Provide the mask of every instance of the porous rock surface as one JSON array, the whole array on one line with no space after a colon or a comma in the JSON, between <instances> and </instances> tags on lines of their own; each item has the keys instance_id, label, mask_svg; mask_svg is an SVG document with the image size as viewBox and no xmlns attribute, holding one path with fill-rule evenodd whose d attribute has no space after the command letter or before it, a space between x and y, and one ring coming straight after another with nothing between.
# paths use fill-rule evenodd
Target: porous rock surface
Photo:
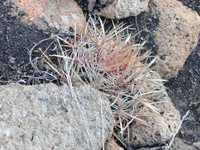
<instances>
[{"instance_id":1,"label":"porous rock surface","mask_svg":"<svg viewBox=\"0 0 200 150\"><path fill-rule=\"evenodd\" d=\"M200 18L198 14L185 6L182 5L182 3L175 0L153 0L152 3L153 8L152 8L154 16L155 14L159 14L159 24L157 28L154 33L155 38L155 42L158 47L158 53L159 57L157 60L157 64L156 71L160 74L163 79L169 79L177 76L179 70L182 69L185 62L187 58L195 48L197 46L199 31L200 33Z\"/></svg>"},{"instance_id":2,"label":"porous rock surface","mask_svg":"<svg viewBox=\"0 0 200 150\"><path fill-rule=\"evenodd\" d=\"M44 29L53 28L57 29L61 29L65 31L69 29L69 27L71 27L75 28L75 24L78 32L82 32L80 31L84 28L85 18L81 9L74 0L40 0L42 1L34 0L12 0L10 1L14 3L15 8L13 9L13 13L19 13L23 14L22 20L26 23L28 24L32 24L32 23L36 24L39 28Z\"/></svg>"},{"instance_id":3,"label":"porous rock surface","mask_svg":"<svg viewBox=\"0 0 200 150\"><path fill-rule=\"evenodd\" d=\"M101 10L98 14L98 15L103 16L110 19L119 19L126 18L132 16L136 16L140 14L141 12L146 11L148 10L148 6L149 0L119 0L115 0L113 3L106 7Z\"/></svg>"},{"instance_id":4,"label":"porous rock surface","mask_svg":"<svg viewBox=\"0 0 200 150\"><path fill-rule=\"evenodd\" d=\"M180 115L178 111L174 108L173 104L169 103L161 103L154 106L164 113L161 115L155 114L146 118L145 120L148 126L142 125L137 123L132 125L130 132L131 137L130 144L131 144L137 147L143 147L154 146L160 144L164 144L169 140L170 140L172 136L175 132L180 122Z\"/></svg>"},{"instance_id":5,"label":"porous rock surface","mask_svg":"<svg viewBox=\"0 0 200 150\"><path fill-rule=\"evenodd\" d=\"M178 138L175 138L170 148L170 150L198 150L194 147L186 144L180 139ZM150 148L152 147L141 148L137 150L165 150L165 149L167 145L163 146L161 146Z\"/></svg>"},{"instance_id":6,"label":"porous rock surface","mask_svg":"<svg viewBox=\"0 0 200 150\"><path fill-rule=\"evenodd\" d=\"M77 97L80 108L85 118L85 122L81 114L79 108L76 102L72 97L68 86L59 87L53 84L27 86L16 84L8 84L10 85L0 86L0 146L2 150L45 150L49 149L62 150L91 150L93 145L94 150L99 150L102 146L103 141L102 131L104 131L104 142L111 137L114 121L109 105L109 101L105 100L100 93L89 86L83 86L79 88L75 88L74 91ZM86 124L92 143L90 142L85 125ZM102 105L102 112L101 109L101 103Z\"/></svg>"},{"instance_id":7,"label":"porous rock surface","mask_svg":"<svg viewBox=\"0 0 200 150\"><path fill-rule=\"evenodd\" d=\"M164 86L159 85L158 85L151 86L151 89L154 90L158 89L162 91L163 91L159 96L153 97L151 98L155 100L155 101L158 99L158 103L152 104L155 107L159 110L162 115L155 113L151 113L151 115L145 118L142 119L145 120L147 125L143 125L140 123L133 123L133 124L130 128L130 140L129 144L134 146L135 147L151 147L159 144L163 144L170 140L172 136L175 132L177 128L181 121L180 118L180 114L178 110L174 107L166 91L165 90ZM151 78L153 78L157 79L160 77L158 73L154 72L153 73ZM161 102L159 102L159 101L163 101Z\"/></svg>"}]
</instances>

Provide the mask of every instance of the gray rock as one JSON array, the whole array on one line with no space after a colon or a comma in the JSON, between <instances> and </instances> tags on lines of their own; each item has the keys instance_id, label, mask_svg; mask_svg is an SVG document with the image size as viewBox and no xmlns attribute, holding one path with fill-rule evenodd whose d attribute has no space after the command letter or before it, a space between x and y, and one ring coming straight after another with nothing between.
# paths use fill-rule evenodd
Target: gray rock
<instances>
[{"instance_id":1,"label":"gray rock","mask_svg":"<svg viewBox=\"0 0 200 150\"><path fill-rule=\"evenodd\" d=\"M146 11L148 10L148 6L149 0L119 0L115 0L113 3L101 10L98 14L99 15L103 16L110 19L119 19L126 18L132 16L136 16L140 14L141 12Z\"/></svg>"},{"instance_id":2,"label":"gray rock","mask_svg":"<svg viewBox=\"0 0 200 150\"><path fill-rule=\"evenodd\" d=\"M109 101L104 98L101 93L93 89L89 86L86 86L78 88L74 88L75 93L77 96L78 102L85 117L85 122L77 105L76 100L72 98L69 87L67 86L59 87L53 84L26 86L14 84L4 86L0 86L0 144L1 150L45 150L49 149L62 150L88 150L92 149L91 142L95 150L100 149L105 141L111 137L114 124L114 120L109 105ZM86 124L91 140L90 142L85 125ZM103 140L102 131L104 131L104 142ZM101 102L102 104L102 113L101 110ZM102 117L103 119L103 126L102 123Z\"/></svg>"},{"instance_id":3,"label":"gray rock","mask_svg":"<svg viewBox=\"0 0 200 150\"><path fill-rule=\"evenodd\" d=\"M98 3L102 5L108 4L113 2L115 0L97 0Z\"/></svg>"},{"instance_id":4,"label":"gray rock","mask_svg":"<svg viewBox=\"0 0 200 150\"><path fill-rule=\"evenodd\" d=\"M96 0L87 0L88 4L88 9L91 13L96 3Z\"/></svg>"},{"instance_id":5,"label":"gray rock","mask_svg":"<svg viewBox=\"0 0 200 150\"><path fill-rule=\"evenodd\" d=\"M179 138L175 138L174 141L171 146L170 150L197 150L194 146L188 145L187 144L183 142L183 140Z\"/></svg>"},{"instance_id":6,"label":"gray rock","mask_svg":"<svg viewBox=\"0 0 200 150\"><path fill-rule=\"evenodd\" d=\"M100 5L103 5L112 3L114 0L87 0L88 4L88 9L91 13L96 3Z\"/></svg>"}]
</instances>

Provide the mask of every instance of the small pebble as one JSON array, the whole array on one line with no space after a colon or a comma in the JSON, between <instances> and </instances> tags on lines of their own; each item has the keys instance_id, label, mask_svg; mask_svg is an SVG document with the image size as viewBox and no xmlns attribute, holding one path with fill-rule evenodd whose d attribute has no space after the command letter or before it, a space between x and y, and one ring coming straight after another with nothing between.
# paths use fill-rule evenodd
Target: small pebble
<instances>
[{"instance_id":1,"label":"small pebble","mask_svg":"<svg viewBox=\"0 0 200 150\"><path fill-rule=\"evenodd\" d=\"M21 18L23 16L27 14L24 12L24 11L20 11L18 14Z\"/></svg>"}]
</instances>

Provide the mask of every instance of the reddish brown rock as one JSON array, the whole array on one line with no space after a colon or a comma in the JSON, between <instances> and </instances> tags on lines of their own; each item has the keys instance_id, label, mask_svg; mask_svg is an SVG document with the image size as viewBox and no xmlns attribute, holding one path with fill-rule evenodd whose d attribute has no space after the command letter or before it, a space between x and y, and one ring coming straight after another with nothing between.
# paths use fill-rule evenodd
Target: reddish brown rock
<instances>
[{"instance_id":1,"label":"reddish brown rock","mask_svg":"<svg viewBox=\"0 0 200 150\"><path fill-rule=\"evenodd\" d=\"M114 140L115 139L110 139L106 144L106 148L104 149L109 150L124 150L122 147L118 146Z\"/></svg>"},{"instance_id":2,"label":"reddish brown rock","mask_svg":"<svg viewBox=\"0 0 200 150\"><path fill-rule=\"evenodd\" d=\"M23 17L23 21L28 24L34 23L43 29L47 29L49 27L53 27L59 29L67 30L70 26L74 28L76 23L77 29L79 31L81 31L83 27L85 20L85 18L81 9L76 3L74 0L44 0L40 1L36 0L11 0L14 4L15 6L19 7L18 11L23 11L27 14Z\"/></svg>"},{"instance_id":3,"label":"reddish brown rock","mask_svg":"<svg viewBox=\"0 0 200 150\"><path fill-rule=\"evenodd\" d=\"M200 22L199 15L195 12L185 6L183 6L181 2L176 1L172 0L153 0L154 6L153 11L154 9L154 14L159 14L159 25L154 33L155 37L156 44L158 45L158 53L159 57L157 61L158 67L157 65L156 71L160 74L162 78L167 79L177 76L178 72L183 66L187 58L197 45L200 28Z\"/></svg>"},{"instance_id":4,"label":"reddish brown rock","mask_svg":"<svg viewBox=\"0 0 200 150\"><path fill-rule=\"evenodd\" d=\"M135 147L148 147L153 146L159 144L163 144L170 140L171 138L174 134L177 129L177 128L181 121L180 113L179 112L173 105L170 98L165 90L165 87L164 87L160 85L155 86L149 87L155 90L158 89L163 92L157 97L152 97L152 99L160 101L164 101L163 102L152 104L155 107L161 112L162 112L162 115L155 113L151 113L151 115L147 117L141 118L145 121L147 125L143 125L140 123L133 123L130 127L129 132L130 130L130 140L129 144L134 146ZM151 76L155 79L156 79L160 78L158 73L154 72L153 76ZM145 114L145 111L149 112L149 110L146 110L142 112Z\"/></svg>"}]
</instances>

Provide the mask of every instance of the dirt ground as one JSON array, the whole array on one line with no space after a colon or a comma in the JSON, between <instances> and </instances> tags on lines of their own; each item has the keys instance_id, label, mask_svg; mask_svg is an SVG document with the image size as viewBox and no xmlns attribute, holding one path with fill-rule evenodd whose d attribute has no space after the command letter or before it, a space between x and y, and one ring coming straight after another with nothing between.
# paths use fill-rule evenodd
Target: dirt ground
<instances>
[{"instance_id":1,"label":"dirt ground","mask_svg":"<svg viewBox=\"0 0 200 150\"><path fill-rule=\"evenodd\" d=\"M14 6L7 0L0 0L0 84L7 84L13 82L19 82L23 84L37 84L51 81L54 79L48 80L43 78L38 74L35 73L35 69L30 66L29 59L28 51L32 48L35 43L37 43L43 39L49 38L51 34L51 30L47 31L39 30L36 25L28 26L21 22L21 19L25 13L21 12L16 15L11 12L11 8ZM180 112L182 116L190 109L190 114L184 122L180 131L178 135L184 142L192 146L194 142L200 142L200 35L199 37L199 41L195 51L189 56L183 68L179 73L177 77L171 79L166 83L167 91L173 102L175 106ZM157 54L157 47L155 44L153 35L151 33L152 30L156 28L159 22L158 16L152 16L146 13L143 13L137 17L130 17L126 19L119 20L115 20L114 23L119 23L122 21L128 25L132 24L131 32L137 32L144 28L148 28L149 32L143 32L139 35L137 40L142 40L147 39L146 49L153 49L153 55ZM200 15L200 0L180 0L184 5L189 7ZM87 3L80 0L75 0L81 7L86 14L87 12ZM47 41L42 44L37 48L46 49L51 41ZM33 53L33 57L40 57L41 53L37 51ZM106 24L107 27L111 25L111 21L107 19ZM97 6L96 9L100 9ZM150 20L152 21L145 21Z\"/></svg>"},{"instance_id":2,"label":"dirt ground","mask_svg":"<svg viewBox=\"0 0 200 150\"><path fill-rule=\"evenodd\" d=\"M7 0L5 5L2 3L6 0L0 0L0 55L0 84L5 84L13 82L19 82L24 83L23 79L26 80L28 79L28 76L34 74L34 69L30 66L29 61L29 57L28 52L35 44L43 39L50 37L50 32L48 31L43 31L38 29L36 25L28 26L26 25L21 22L21 17L23 17L24 13L25 12L19 12L17 16L15 14L11 12L12 4L8 2ZM44 44L42 48L48 45Z\"/></svg>"}]
</instances>

